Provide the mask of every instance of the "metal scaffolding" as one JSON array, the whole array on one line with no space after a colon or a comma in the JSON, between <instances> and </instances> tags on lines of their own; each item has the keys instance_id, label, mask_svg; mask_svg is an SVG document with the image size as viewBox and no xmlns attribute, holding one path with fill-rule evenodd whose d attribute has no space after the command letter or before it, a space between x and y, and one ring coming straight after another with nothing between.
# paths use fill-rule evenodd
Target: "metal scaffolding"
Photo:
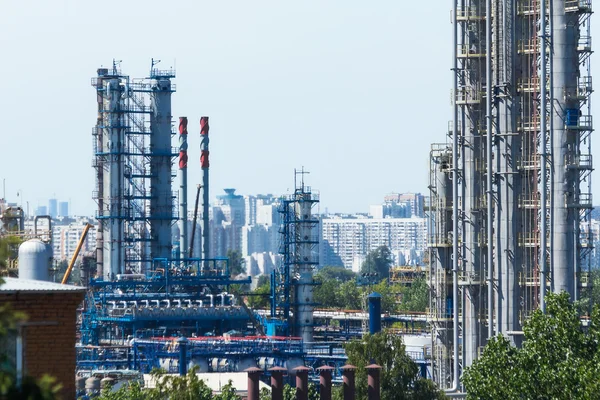
<instances>
[{"instance_id":1,"label":"metal scaffolding","mask_svg":"<svg viewBox=\"0 0 600 400\"><path fill-rule=\"evenodd\" d=\"M175 75L173 70L163 71L155 69L153 61L150 78L134 79L122 74L115 61L112 68L100 68L91 82L97 93L98 113L97 123L93 130L94 158L93 166L96 170L96 189L93 196L98 203L97 266L97 274L107 279L113 279L120 273L144 273L154 258L171 258L171 226L177 217L171 185L172 176L171 165L178 151L171 146L171 124L170 97L175 88L170 81Z\"/></svg>"},{"instance_id":2,"label":"metal scaffolding","mask_svg":"<svg viewBox=\"0 0 600 400\"><path fill-rule=\"evenodd\" d=\"M455 0L453 13L454 43L453 119L449 134L451 145L433 145L430 157L431 205L429 211L430 280L434 379L445 389L460 390L459 378L463 367L471 365L489 338L497 334L506 335L516 346L522 342L522 325L536 308L545 309L545 291L567 291L573 300L581 299L583 289L588 289L592 230L590 221L592 160L590 135L593 129L589 98L592 91L589 62L591 53L590 26L591 0Z\"/></svg>"}]
</instances>

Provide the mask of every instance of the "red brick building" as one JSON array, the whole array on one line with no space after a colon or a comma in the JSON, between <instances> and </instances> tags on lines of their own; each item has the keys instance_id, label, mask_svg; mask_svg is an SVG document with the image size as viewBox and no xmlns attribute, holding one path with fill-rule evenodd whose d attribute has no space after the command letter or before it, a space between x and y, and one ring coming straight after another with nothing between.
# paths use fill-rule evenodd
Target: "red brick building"
<instances>
[{"instance_id":1,"label":"red brick building","mask_svg":"<svg viewBox=\"0 0 600 400\"><path fill-rule=\"evenodd\" d=\"M10 278L4 278L5 283L0 286L0 304L10 303L13 309L24 312L28 317L26 321L21 324L18 336L21 340L15 338L14 354L9 354L15 361L17 372L22 371L23 376L28 375L38 378L45 374L53 375L63 386L62 395L64 399L76 399L75 378L76 356L75 350L76 338L76 311L84 297L86 289L82 287L39 281Z\"/></svg>"}]
</instances>

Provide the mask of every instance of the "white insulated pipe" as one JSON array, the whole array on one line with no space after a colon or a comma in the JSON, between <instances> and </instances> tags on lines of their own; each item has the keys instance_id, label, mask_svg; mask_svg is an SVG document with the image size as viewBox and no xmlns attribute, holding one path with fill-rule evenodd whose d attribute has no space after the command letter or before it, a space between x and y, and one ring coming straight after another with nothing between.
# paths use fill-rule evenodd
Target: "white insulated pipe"
<instances>
[{"instance_id":1,"label":"white insulated pipe","mask_svg":"<svg viewBox=\"0 0 600 400\"><path fill-rule=\"evenodd\" d=\"M486 0L486 83L486 154L486 160L487 211L487 280L488 288L487 292L488 296L488 340L491 339L494 333L493 292L494 287L493 282L493 216L493 202L494 200L492 187L493 183L493 175L492 148L493 144L492 135L492 117L492 33L492 0Z\"/></svg>"},{"instance_id":2,"label":"white insulated pipe","mask_svg":"<svg viewBox=\"0 0 600 400\"><path fill-rule=\"evenodd\" d=\"M546 308L545 301L547 265L547 173L547 137L546 133L547 129L547 99L546 50L546 0L541 0L540 5L540 19L541 23L540 27L541 57L541 105L540 151L541 157L541 228L540 253L539 258L541 266L540 271L540 308L543 313Z\"/></svg>"}]
</instances>

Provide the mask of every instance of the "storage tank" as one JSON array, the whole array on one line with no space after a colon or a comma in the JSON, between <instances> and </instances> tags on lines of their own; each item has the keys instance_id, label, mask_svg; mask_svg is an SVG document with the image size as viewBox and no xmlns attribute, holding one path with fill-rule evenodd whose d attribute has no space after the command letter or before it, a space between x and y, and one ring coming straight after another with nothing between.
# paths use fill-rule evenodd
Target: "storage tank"
<instances>
[{"instance_id":1,"label":"storage tank","mask_svg":"<svg viewBox=\"0 0 600 400\"><path fill-rule=\"evenodd\" d=\"M18 264L19 278L22 279L49 281L49 271L51 254L50 246L47 245L42 241L38 239L31 239L26 241L19 246L18 257Z\"/></svg>"}]
</instances>

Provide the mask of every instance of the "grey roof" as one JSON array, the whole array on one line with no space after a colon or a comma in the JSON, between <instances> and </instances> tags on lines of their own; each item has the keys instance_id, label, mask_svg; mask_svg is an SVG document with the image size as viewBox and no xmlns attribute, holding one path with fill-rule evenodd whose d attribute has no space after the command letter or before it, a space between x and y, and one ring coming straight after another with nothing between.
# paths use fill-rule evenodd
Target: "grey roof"
<instances>
[{"instance_id":1,"label":"grey roof","mask_svg":"<svg viewBox=\"0 0 600 400\"><path fill-rule=\"evenodd\" d=\"M71 285L65 285L51 282L35 280L21 279L6 277L1 279L5 282L0 285L0 293L27 292L51 292L55 293L60 292L82 292L88 290L84 287Z\"/></svg>"}]
</instances>

